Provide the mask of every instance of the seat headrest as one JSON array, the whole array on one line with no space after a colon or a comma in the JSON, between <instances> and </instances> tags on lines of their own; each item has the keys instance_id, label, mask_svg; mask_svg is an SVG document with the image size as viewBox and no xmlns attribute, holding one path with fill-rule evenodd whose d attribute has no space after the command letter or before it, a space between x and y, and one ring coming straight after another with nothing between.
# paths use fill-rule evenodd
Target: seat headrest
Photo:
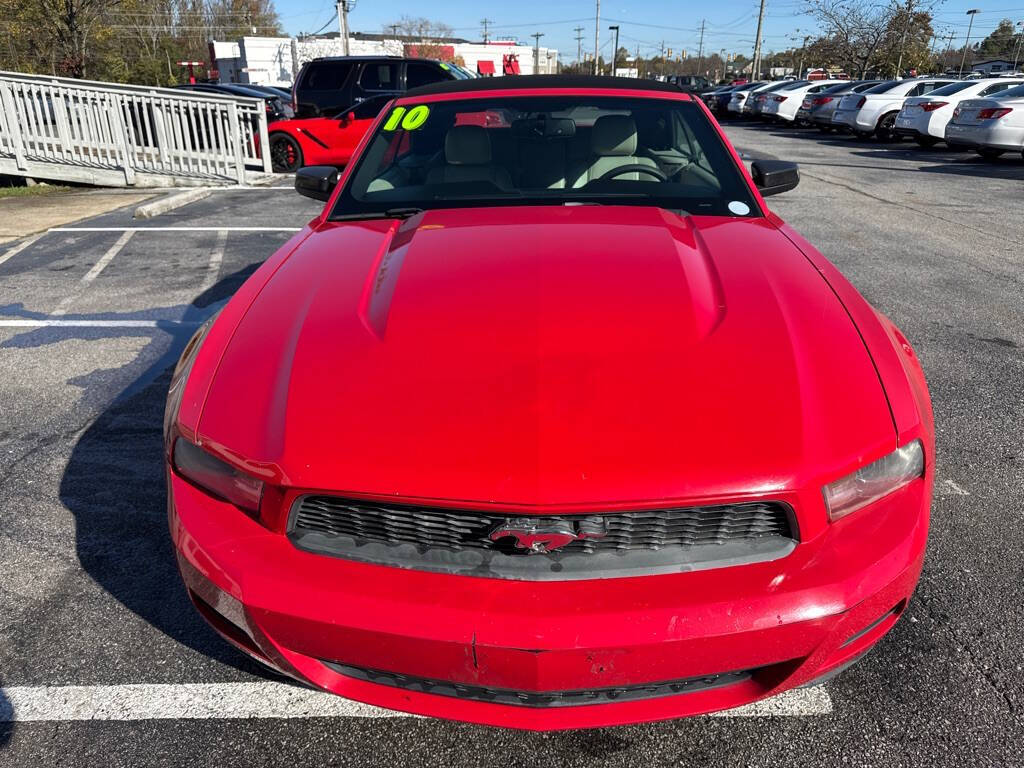
<instances>
[{"instance_id":1,"label":"seat headrest","mask_svg":"<svg viewBox=\"0 0 1024 768\"><path fill-rule=\"evenodd\" d=\"M600 156L630 156L635 154L637 145L637 130L635 122L629 115L606 115L598 118L593 125L591 140L592 149L594 153Z\"/></svg>"},{"instance_id":2,"label":"seat headrest","mask_svg":"<svg viewBox=\"0 0 1024 768\"><path fill-rule=\"evenodd\" d=\"M453 165L484 165L491 163L491 151L490 140L486 129L480 126L472 125L459 125L451 128L447 133L445 141L445 158L447 163Z\"/></svg>"}]
</instances>

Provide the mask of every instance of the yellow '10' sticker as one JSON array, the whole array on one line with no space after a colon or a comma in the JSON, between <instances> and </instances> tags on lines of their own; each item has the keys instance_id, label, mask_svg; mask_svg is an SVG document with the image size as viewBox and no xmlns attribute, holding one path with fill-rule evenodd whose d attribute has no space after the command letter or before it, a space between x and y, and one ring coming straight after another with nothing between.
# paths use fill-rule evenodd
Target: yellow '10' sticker
<instances>
[{"instance_id":1,"label":"yellow '10' sticker","mask_svg":"<svg viewBox=\"0 0 1024 768\"><path fill-rule=\"evenodd\" d=\"M426 121L430 112L429 107L422 105L418 105L407 110L405 107L396 107L389 116L381 129L385 131L395 131L400 127L404 130L415 130L421 127Z\"/></svg>"}]
</instances>

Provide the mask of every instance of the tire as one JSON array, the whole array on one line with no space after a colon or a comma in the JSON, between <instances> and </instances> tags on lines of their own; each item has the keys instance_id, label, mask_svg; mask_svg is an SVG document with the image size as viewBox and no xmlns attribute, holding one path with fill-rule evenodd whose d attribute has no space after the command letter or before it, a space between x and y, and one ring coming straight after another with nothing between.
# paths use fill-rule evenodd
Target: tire
<instances>
[{"instance_id":1,"label":"tire","mask_svg":"<svg viewBox=\"0 0 1024 768\"><path fill-rule=\"evenodd\" d=\"M929 149L933 147L938 143L939 139L932 136L921 136L919 135L914 137L914 141L918 144L918 146L925 149Z\"/></svg>"},{"instance_id":2,"label":"tire","mask_svg":"<svg viewBox=\"0 0 1024 768\"><path fill-rule=\"evenodd\" d=\"M890 112L880 118L875 131L875 135L880 141L887 142L899 142L903 138L894 132L895 122L898 112Z\"/></svg>"},{"instance_id":3,"label":"tire","mask_svg":"<svg viewBox=\"0 0 1024 768\"><path fill-rule=\"evenodd\" d=\"M269 140L272 168L275 173L288 173L293 172L304 165L303 154L300 146L294 138L284 133L278 132L270 135Z\"/></svg>"},{"instance_id":4,"label":"tire","mask_svg":"<svg viewBox=\"0 0 1024 768\"><path fill-rule=\"evenodd\" d=\"M1004 154L1005 150L986 147L981 147L976 149L976 152L983 158L987 160L995 160Z\"/></svg>"}]
</instances>

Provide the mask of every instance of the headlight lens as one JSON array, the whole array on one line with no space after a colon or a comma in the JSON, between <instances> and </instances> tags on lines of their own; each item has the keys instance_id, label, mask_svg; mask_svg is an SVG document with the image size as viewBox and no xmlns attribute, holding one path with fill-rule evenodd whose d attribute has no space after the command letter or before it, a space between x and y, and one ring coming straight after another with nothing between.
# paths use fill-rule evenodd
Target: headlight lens
<instances>
[{"instance_id":1,"label":"headlight lens","mask_svg":"<svg viewBox=\"0 0 1024 768\"><path fill-rule=\"evenodd\" d=\"M182 399L185 385L194 362L203 341L206 335L216 319L216 315L210 318L195 332L186 345L177 363L173 372L166 402L163 426L163 431L165 446L169 448L170 432L178 413Z\"/></svg>"},{"instance_id":2,"label":"headlight lens","mask_svg":"<svg viewBox=\"0 0 1024 768\"><path fill-rule=\"evenodd\" d=\"M175 470L186 479L213 495L219 497L252 514L257 515L264 486L264 482L243 473L184 438L180 437L175 442L173 452L173 462Z\"/></svg>"},{"instance_id":3,"label":"headlight lens","mask_svg":"<svg viewBox=\"0 0 1024 768\"><path fill-rule=\"evenodd\" d=\"M924 457L923 446L920 440L914 440L890 454L833 483L824 486L823 493L830 520L835 521L906 485L924 473Z\"/></svg>"}]
</instances>

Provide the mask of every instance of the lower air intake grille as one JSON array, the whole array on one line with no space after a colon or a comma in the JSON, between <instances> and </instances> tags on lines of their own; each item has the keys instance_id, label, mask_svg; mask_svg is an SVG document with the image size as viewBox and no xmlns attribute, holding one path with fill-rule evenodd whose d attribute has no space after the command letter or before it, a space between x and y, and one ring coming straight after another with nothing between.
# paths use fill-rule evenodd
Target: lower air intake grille
<instances>
[{"instance_id":1,"label":"lower air intake grille","mask_svg":"<svg viewBox=\"0 0 1024 768\"><path fill-rule=\"evenodd\" d=\"M539 692L492 688L453 682L432 680L395 673L373 670L331 662L324 662L327 667L342 675L378 684L419 692L499 704L536 708L577 706L623 702L697 692L734 684L750 679L755 670L740 671L672 681L595 689Z\"/></svg>"},{"instance_id":2,"label":"lower air intake grille","mask_svg":"<svg viewBox=\"0 0 1024 768\"><path fill-rule=\"evenodd\" d=\"M572 515L516 517L476 511L358 501L323 495L301 496L292 507L288 535L297 547L313 552L362 561L416 569L502 578L545 580L600 578L673 572L769 560L786 555L795 547L796 533L791 508L779 502L754 502L726 505Z\"/></svg>"}]
</instances>

